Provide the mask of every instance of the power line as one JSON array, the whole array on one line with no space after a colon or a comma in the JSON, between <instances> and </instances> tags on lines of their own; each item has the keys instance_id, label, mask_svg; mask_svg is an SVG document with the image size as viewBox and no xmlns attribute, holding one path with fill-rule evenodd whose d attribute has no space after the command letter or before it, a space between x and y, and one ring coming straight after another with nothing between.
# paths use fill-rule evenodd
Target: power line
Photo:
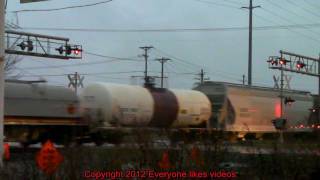
<instances>
[{"instance_id":1,"label":"power line","mask_svg":"<svg viewBox=\"0 0 320 180\"><path fill-rule=\"evenodd\" d=\"M210 1L202 0L193 0L201 3L202 3L215 5L224 7L233 8L239 8L237 6L233 6L228 4L220 3Z\"/></svg>"},{"instance_id":2,"label":"power line","mask_svg":"<svg viewBox=\"0 0 320 180\"><path fill-rule=\"evenodd\" d=\"M142 60L131 58L127 58L117 57L105 55L95 53L86 51L83 51L84 54L86 54L95 56L105 58L114 59L128 61L140 61Z\"/></svg>"},{"instance_id":3,"label":"power line","mask_svg":"<svg viewBox=\"0 0 320 180\"><path fill-rule=\"evenodd\" d=\"M42 77L35 74L31 73L25 69L24 69L17 67L15 67L21 71L30 75L30 77L39 77L41 80ZM56 81L55 81L51 81L59 84L61 83Z\"/></svg>"},{"instance_id":4,"label":"power line","mask_svg":"<svg viewBox=\"0 0 320 180\"><path fill-rule=\"evenodd\" d=\"M223 0L221 1L232 3L233 4L242 5L242 6L246 4L238 2L238 0L235 1L231 0Z\"/></svg>"},{"instance_id":5,"label":"power line","mask_svg":"<svg viewBox=\"0 0 320 180\"><path fill-rule=\"evenodd\" d=\"M303 1L307 4L309 4L309 6L313 7L320 8L320 6L318 4L314 4L308 1L309 0L305 0Z\"/></svg>"},{"instance_id":6,"label":"power line","mask_svg":"<svg viewBox=\"0 0 320 180\"><path fill-rule=\"evenodd\" d=\"M312 37L308 35L306 35L303 33L296 31L292 30L288 27L284 27L284 29L288 29L287 30L292 32L296 34L298 34L308 39L315 41L320 42L319 40L315 39ZM272 11L270 11L264 8L260 8L263 10L273 15L274 16L279 17ZM274 23L273 21L270 20L261 16L255 15L261 19ZM228 7L230 8L240 10L239 8L233 7ZM280 24L276 23L275 24L279 25ZM299 24L294 24L297 25ZM213 4L212 2L211 4ZM282 26L281 24L280 26Z\"/></svg>"},{"instance_id":7,"label":"power line","mask_svg":"<svg viewBox=\"0 0 320 180\"><path fill-rule=\"evenodd\" d=\"M118 74L122 74L135 73L139 73L144 71L120 71L118 72L106 72L90 73L79 73L79 74L88 76L95 75L101 75ZM29 75L24 75L24 77L41 77L39 76L48 77L53 77L66 76L70 74L30 74L29 72Z\"/></svg>"},{"instance_id":8,"label":"power line","mask_svg":"<svg viewBox=\"0 0 320 180\"><path fill-rule=\"evenodd\" d=\"M287 8L285 8L281 6L280 5L275 3L271 0L266 1L271 4L273 6L283 10L296 16L301 18L305 20L305 19L309 19L307 18L306 17L294 12L295 11L292 11ZM317 31L313 31L309 29L308 29L309 31L315 34L319 35L320 33L316 32ZM283 19L290 22L291 21L287 18L282 17L278 15L276 15ZM293 22L292 20L291 22ZM296 23L295 25L297 25Z\"/></svg>"},{"instance_id":9,"label":"power line","mask_svg":"<svg viewBox=\"0 0 320 180\"><path fill-rule=\"evenodd\" d=\"M46 9L26 9L14 11L12 11L13 13L30 12L41 12L56 11L70 9L77 8L81 8L86 7L93 6L101 4L108 3L114 0L106 0L108 1L104 1L88 4L83 5L69 6L60 8Z\"/></svg>"},{"instance_id":10,"label":"power line","mask_svg":"<svg viewBox=\"0 0 320 180\"><path fill-rule=\"evenodd\" d=\"M182 67L178 65L176 66L174 63L178 62L177 61L173 61L173 63L169 63L166 64L166 67L170 69L171 69L171 71L167 71L167 73L171 74L180 75L192 75L196 74L194 72L186 71ZM182 71L180 72L182 73L177 72L176 69L177 71L179 67Z\"/></svg>"},{"instance_id":11,"label":"power line","mask_svg":"<svg viewBox=\"0 0 320 180\"><path fill-rule=\"evenodd\" d=\"M26 69L51 69L55 68L70 67L78 66L91 65L102 64L116 61L118 60L111 60L107 61L98 61L85 63L73 64L61 65L45 66L39 66L27 67L23 67Z\"/></svg>"},{"instance_id":12,"label":"power line","mask_svg":"<svg viewBox=\"0 0 320 180\"><path fill-rule=\"evenodd\" d=\"M108 63L114 62L129 61L134 61L129 59L128 60L126 59L122 59L121 57L121 61L118 57L118 59L106 60L98 61L83 63L74 64L60 65L44 66L25 67L23 68L28 69L48 69L57 68L70 67L79 66L92 65Z\"/></svg>"},{"instance_id":13,"label":"power line","mask_svg":"<svg viewBox=\"0 0 320 180\"><path fill-rule=\"evenodd\" d=\"M31 27L22 27L22 29L29 30L53 31L62 31L83 32L91 32L112 33L132 33L147 32L151 33L162 32L183 32L204 31L239 31L246 30L249 28L247 27L219 27L215 28L211 27L197 28L172 28L150 29L106 29L84 28L63 28ZM313 23L309 24L301 24L283 25L263 26L253 27L254 30L268 30L287 29L289 28L294 29L301 29L318 28L320 27L320 23Z\"/></svg>"},{"instance_id":14,"label":"power line","mask_svg":"<svg viewBox=\"0 0 320 180\"><path fill-rule=\"evenodd\" d=\"M320 40L317 39L303 33L296 31L295 31L291 29L287 28L287 30L288 30L295 33L307 38L314 41L320 42ZM269 10L265 8L261 8L262 10L270 14L271 14L276 17L279 17L286 20L287 21L291 21L288 19L283 17L278 14L274 13L274 12ZM268 19L264 18L262 19L266 20L270 22L274 22L273 23L275 22ZM276 22L275 24L277 24ZM261 19L261 16L260 17Z\"/></svg>"},{"instance_id":15,"label":"power line","mask_svg":"<svg viewBox=\"0 0 320 180\"><path fill-rule=\"evenodd\" d=\"M173 63L179 63L180 61L180 64L185 66L187 68L194 70L196 72L203 67L197 64L195 64L177 57L167 53L157 48L153 48L157 51L167 56L172 58L173 59L177 60L178 61L173 61ZM238 78L240 75L230 73L221 71L222 70L215 70L211 72L212 73L214 72L215 75L218 75L226 77L233 79L236 79L230 76L233 76ZM169 65L173 65L174 64L168 63ZM182 67L178 65L179 68L183 68ZM197 73L192 73L194 74L196 74ZM192 74L191 73L187 73L190 74ZM227 75L224 75L225 74Z\"/></svg>"},{"instance_id":16,"label":"power line","mask_svg":"<svg viewBox=\"0 0 320 180\"><path fill-rule=\"evenodd\" d=\"M305 11L306 12L313 15L317 17L320 17L320 15L316 13L313 13L315 12L308 10L310 9L305 8L302 6L301 6L295 2L294 2L290 0L286 0L286 1L294 6L298 7Z\"/></svg>"},{"instance_id":17,"label":"power line","mask_svg":"<svg viewBox=\"0 0 320 180\"><path fill-rule=\"evenodd\" d=\"M179 61L192 66L192 67L196 66L201 68L203 67L197 64L192 63L188 61L184 60L180 58L178 58L163 51L157 48L154 48L155 50L163 54Z\"/></svg>"},{"instance_id":18,"label":"power line","mask_svg":"<svg viewBox=\"0 0 320 180\"><path fill-rule=\"evenodd\" d=\"M145 71L117 71L113 72L106 72L88 73L83 73L79 72L79 74L89 76L104 75L121 74L139 73L140 73ZM70 74L64 74L66 73L60 74L36 74L28 72L26 73L30 75L23 75L23 77L63 77L68 75ZM170 72L166 72L168 73L172 73L178 75L194 75L194 73L186 73ZM160 73L157 71L151 71L149 72L156 73ZM20 69L26 72L24 69L20 68L18 69Z\"/></svg>"},{"instance_id":19,"label":"power line","mask_svg":"<svg viewBox=\"0 0 320 180\"><path fill-rule=\"evenodd\" d=\"M277 3L275 3L271 0L267 0L267 2L271 4L273 6L283 10L296 16L301 18L305 20L306 18L306 17L299 14L295 12L290 10L287 8L285 8L281 6Z\"/></svg>"}]
</instances>

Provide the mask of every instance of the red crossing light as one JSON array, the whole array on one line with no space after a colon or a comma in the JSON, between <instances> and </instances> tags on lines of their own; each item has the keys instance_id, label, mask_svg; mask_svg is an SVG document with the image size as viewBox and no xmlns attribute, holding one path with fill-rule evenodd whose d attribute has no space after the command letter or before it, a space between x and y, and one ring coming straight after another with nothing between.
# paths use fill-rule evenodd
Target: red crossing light
<instances>
[{"instance_id":1,"label":"red crossing light","mask_svg":"<svg viewBox=\"0 0 320 180\"><path fill-rule=\"evenodd\" d=\"M305 67L306 65L306 64L300 61L298 61L296 65L297 69L300 69Z\"/></svg>"},{"instance_id":2,"label":"red crossing light","mask_svg":"<svg viewBox=\"0 0 320 180\"><path fill-rule=\"evenodd\" d=\"M294 102L296 101L290 97L285 97L284 104L287 105L292 105L293 101Z\"/></svg>"},{"instance_id":3,"label":"red crossing light","mask_svg":"<svg viewBox=\"0 0 320 180\"><path fill-rule=\"evenodd\" d=\"M288 63L289 61L283 58L282 57L279 61L279 64L284 65L286 65L287 61Z\"/></svg>"},{"instance_id":4,"label":"red crossing light","mask_svg":"<svg viewBox=\"0 0 320 180\"><path fill-rule=\"evenodd\" d=\"M267 62L271 64L272 65L278 65L278 61L273 58L267 61Z\"/></svg>"}]
</instances>

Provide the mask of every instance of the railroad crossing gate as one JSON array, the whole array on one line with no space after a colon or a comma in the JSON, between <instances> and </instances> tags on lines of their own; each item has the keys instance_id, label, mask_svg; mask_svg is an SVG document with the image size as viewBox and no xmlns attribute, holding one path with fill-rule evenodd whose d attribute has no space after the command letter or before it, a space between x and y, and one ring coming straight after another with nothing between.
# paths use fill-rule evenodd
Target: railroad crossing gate
<instances>
[{"instance_id":1,"label":"railroad crossing gate","mask_svg":"<svg viewBox=\"0 0 320 180\"><path fill-rule=\"evenodd\" d=\"M58 150L54 147L53 143L49 140L42 146L42 147L40 151L38 153L36 157L36 161L39 168L41 170L47 174L50 175L54 173L58 168L63 161L63 157Z\"/></svg>"}]
</instances>

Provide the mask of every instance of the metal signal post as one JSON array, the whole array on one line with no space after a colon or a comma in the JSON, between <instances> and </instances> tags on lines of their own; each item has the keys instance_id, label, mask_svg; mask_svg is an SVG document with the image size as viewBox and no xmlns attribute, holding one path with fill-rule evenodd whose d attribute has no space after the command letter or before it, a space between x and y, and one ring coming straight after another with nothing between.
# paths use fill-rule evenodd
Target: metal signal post
<instances>
[{"instance_id":1,"label":"metal signal post","mask_svg":"<svg viewBox=\"0 0 320 180\"><path fill-rule=\"evenodd\" d=\"M269 63L269 68L272 69L276 69L291 72L302 74L310 76L318 77L318 79L319 87L318 92L320 96L320 56L319 58L315 58L297 54L280 50L280 55L281 59L279 59L279 57L275 56L270 56L268 61ZM280 68L279 64L281 61L282 60L283 64Z\"/></svg>"},{"instance_id":2,"label":"metal signal post","mask_svg":"<svg viewBox=\"0 0 320 180\"><path fill-rule=\"evenodd\" d=\"M281 83L280 88L281 110L281 118L276 121L275 119L273 122L277 129L277 124L281 124L281 126L285 126L285 122L283 123L278 120L283 120L285 121L283 113L283 103L287 104L291 104L296 100L289 98L291 97L284 97L283 94L283 75L284 71L297 73L306 75L310 76L314 76L319 78L318 82L319 84L319 99L320 97L320 57L319 59L306 56L293 53L280 50L280 57L276 56L270 56L268 62L270 70L271 69L276 69L281 71ZM283 142L283 137L282 132L284 128L285 127L280 127L280 141ZM318 122L320 118L319 106L315 108L318 109ZM285 102L282 101L285 99Z\"/></svg>"}]
</instances>

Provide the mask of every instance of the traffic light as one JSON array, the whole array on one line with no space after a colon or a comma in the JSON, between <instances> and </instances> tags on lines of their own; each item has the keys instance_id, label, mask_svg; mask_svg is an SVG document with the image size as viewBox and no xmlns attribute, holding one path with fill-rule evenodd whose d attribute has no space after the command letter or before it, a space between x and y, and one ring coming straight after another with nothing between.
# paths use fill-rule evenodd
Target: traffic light
<instances>
[{"instance_id":1,"label":"traffic light","mask_svg":"<svg viewBox=\"0 0 320 180\"><path fill-rule=\"evenodd\" d=\"M290 105L294 102L296 101L290 97L285 97L284 102L285 105Z\"/></svg>"},{"instance_id":2,"label":"traffic light","mask_svg":"<svg viewBox=\"0 0 320 180\"><path fill-rule=\"evenodd\" d=\"M306 64L300 61L297 61L296 65L297 69L300 69L305 67L306 65Z\"/></svg>"}]
</instances>

